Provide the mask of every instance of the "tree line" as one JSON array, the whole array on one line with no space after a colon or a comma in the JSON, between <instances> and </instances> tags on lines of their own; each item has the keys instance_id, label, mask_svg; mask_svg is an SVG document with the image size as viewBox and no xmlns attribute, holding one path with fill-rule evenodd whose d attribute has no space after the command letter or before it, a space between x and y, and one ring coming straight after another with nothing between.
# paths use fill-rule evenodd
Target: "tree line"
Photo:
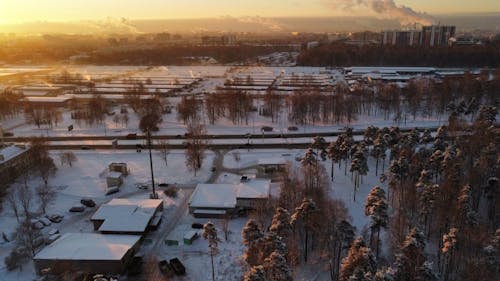
<instances>
[{"instance_id":1,"label":"tree line","mask_svg":"<svg viewBox=\"0 0 500 281\"><path fill-rule=\"evenodd\" d=\"M315 48L303 49L298 56L298 65L307 66L364 66L368 65L375 66L425 66L448 67L498 67L500 62L500 42L492 42L484 45L462 46L443 46L426 48L418 46L402 46L368 45L358 46L345 44L336 42L336 43L321 45Z\"/></svg>"}]
</instances>

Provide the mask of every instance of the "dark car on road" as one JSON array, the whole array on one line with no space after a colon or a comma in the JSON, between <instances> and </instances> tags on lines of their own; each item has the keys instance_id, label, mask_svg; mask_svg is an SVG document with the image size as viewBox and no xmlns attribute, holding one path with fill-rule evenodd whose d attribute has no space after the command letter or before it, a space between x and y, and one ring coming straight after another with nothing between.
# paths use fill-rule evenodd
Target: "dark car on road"
<instances>
[{"instance_id":1,"label":"dark car on road","mask_svg":"<svg viewBox=\"0 0 500 281\"><path fill-rule=\"evenodd\" d=\"M172 277L174 274L175 273L174 269L170 263L166 260L163 260L158 263L158 264L160 271L160 272L168 277Z\"/></svg>"},{"instance_id":2,"label":"dark car on road","mask_svg":"<svg viewBox=\"0 0 500 281\"><path fill-rule=\"evenodd\" d=\"M76 205L78 206L74 206L69 209L70 212L83 212L85 208L83 205Z\"/></svg>"},{"instance_id":3,"label":"dark car on road","mask_svg":"<svg viewBox=\"0 0 500 281\"><path fill-rule=\"evenodd\" d=\"M170 263L173 268L176 275L184 275L185 273L185 268L181 261L177 258L172 258L174 259L170 259Z\"/></svg>"},{"instance_id":4,"label":"dark car on road","mask_svg":"<svg viewBox=\"0 0 500 281\"><path fill-rule=\"evenodd\" d=\"M95 207L96 205L96 204L93 199L88 198L84 198L80 200L81 204L87 207Z\"/></svg>"}]
</instances>

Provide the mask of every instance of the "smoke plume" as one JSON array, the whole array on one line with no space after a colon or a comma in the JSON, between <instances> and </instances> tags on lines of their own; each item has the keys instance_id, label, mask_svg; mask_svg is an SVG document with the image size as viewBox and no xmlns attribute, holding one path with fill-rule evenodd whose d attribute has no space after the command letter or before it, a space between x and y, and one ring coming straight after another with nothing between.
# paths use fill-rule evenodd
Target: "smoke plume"
<instances>
[{"instance_id":1,"label":"smoke plume","mask_svg":"<svg viewBox=\"0 0 500 281\"><path fill-rule=\"evenodd\" d=\"M367 9L373 13L379 18L388 19L394 19L399 21L401 25L419 24L424 25L429 25L433 23L433 18L428 14L424 12L419 12L414 10L410 7L396 4L393 0L326 0L325 3L330 7L336 10L340 10L354 12L354 10L360 10Z\"/></svg>"}]
</instances>

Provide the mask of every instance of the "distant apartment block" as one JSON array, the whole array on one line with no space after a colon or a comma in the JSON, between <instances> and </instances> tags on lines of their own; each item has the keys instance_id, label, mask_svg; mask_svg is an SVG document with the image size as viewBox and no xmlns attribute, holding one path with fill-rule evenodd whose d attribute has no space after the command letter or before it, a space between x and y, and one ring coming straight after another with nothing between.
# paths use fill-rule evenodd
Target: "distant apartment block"
<instances>
[{"instance_id":1,"label":"distant apartment block","mask_svg":"<svg viewBox=\"0 0 500 281\"><path fill-rule=\"evenodd\" d=\"M421 30L390 30L382 32L382 45L407 46L423 46L427 47L440 46L449 44L449 39L455 37L456 26L449 26L433 25L431 26L423 26Z\"/></svg>"},{"instance_id":2,"label":"distant apartment block","mask_svg":"<svg viewBox=\"0 0 500 281\"><path fill-rule=\"evenodd\" d=\"M203 45L223 46L226 45L235 45L236 43L236 36L231 34L225 34L227 35L217 36L202 36L201 40Z\"/></svg>"}]
</instances>

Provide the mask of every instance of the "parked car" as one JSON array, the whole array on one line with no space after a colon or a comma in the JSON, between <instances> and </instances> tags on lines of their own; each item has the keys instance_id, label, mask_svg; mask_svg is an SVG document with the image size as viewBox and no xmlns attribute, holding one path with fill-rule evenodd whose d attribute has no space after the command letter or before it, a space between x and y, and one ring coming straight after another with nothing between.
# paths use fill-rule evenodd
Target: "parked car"
<instances>
[{"instance_id":1,"label":"parked car","mask_svg":"<svg viewBox=\"0 0 500 281\"><path fill-rule=\"evenodd\" d=\"M83 205L77 205L72 207L71 207L69 211L72 212L83 212L85 208Z\"/></svg>"},{"instance_id":2,"label":"parked car","mask_svg":"<svg viewBox=\"0 0 500 281\"><path fill-rule=\"evenodd\" d=\"M158 264L160 271L160 272L168 277L173 277L173 276L175 272L171 264L166 260L163 260L158 263Z\"/></svg>"},{"instance_id":3,"label":"parked car","mask_svg":"<svg viewBox=\"0 0 500 281\"><path fill-rule=\"evenodd\" d=\"M170 263L173 268L176 275L184 275L185 273L185 268L184 266L178 258L172 258L174 259L170 259Z\"/></svg>"},{"instance_id":4,"label":"parked car","mask_svg":"<svg viewBox=\"0 0 500 281\"><path fill-rule=\"evenodd\" d=\"M87 207L95 207L96 205L96 204L93 199L88 198L84 198L80 200L81 204Z\"/></svg>"},{"instance_id":5,"label":"parked car","mask_svg":"<svg viewBox=\"0 0 500 281\"><path fill-rule=\"evenodd\" d=\"M137 138L137 134L135 133L129 133L131 134L127 134L125 137L126 139L130 139L135 140Z\"/></svg>"},{"instance_id":6,"label":"parked car","mask_svg":"<svg viewBox=\"0 0 500 281\"><path fill-rule=\"evenodd\" d=\"M55 214L51 214L53 215L48 215L46 216L51 222L56 223L60 223L62 220L64 216L63 215Z\"/></svg>"},{"instance_id":7,"label":"parked car","mask_svg":"<svg viewBox=\"0 0 500 281\"><path fill-rule=\"evenodd\" d=\"M88 146L81 146L81 148L80 146L81 150L90 150L90 147Z\"/></svg>"},{"instance_id":8,"label":"parked car","mask_svg":"<svg viewBox=\"0 0 500 281\"><path fill-rule=\"evenodd\" d=\"M134 256L131 262L127 268L127 274L131 276L138 275L142 273L143 259L144 258L140 255L135 255L137 256Z\"/></svg>"},{"instance_id":9,"label":"parked car","mask_svg":"<svg viewBox=\"0 0 500 281\"><path fill-rule=\"evenodd\" d=\"M192 228L197 229L203 229L203 224L199 223L192 223Z\"/></svg>"},{"instance_id":10,"label":"parked car","mask_svg":"<svg viewBox=\"0 0 500 281\"><path fill-rule=\"evenodd\" d=\"M39 222L43 224L44 226L48 226L51 225L51 221L47 218L43 217L39 219Z\"/></svg>"},{"instance_id":11,"label":"parked car","mask_svg":"<svg viewBox=\"0 0 500 281\"><path fill-rule=\"evenodd\" d=\"M15 135L11 132L3 132L3 137L12 137Z\"/></svg>"},{"instance_id":12,"label":"parked car","mask_svg":"<svg viewBox=\"0 0 500 281\"><path fill-rule=\"evenodd\" d=\"M45 244L47 244L47 245L52 243L61 237L61 234L57 234L59 233L51 235L46 238L45 239Z\"/></svg>"},{"instance_id":13,"label":"parked car","mask_svg":"<svg viewBox=\"0 0 500 281\"><path fill-rule=\"evenodd\" d=\"M298 131L298 127L294 126L290 126L289 128L288 126L288 131Z\"/></svg>"},{"instance_id":14,"label":"parked car","mask_svg":"<svg viewBox=\"0 0 500 281\"><path fill-rule=\"evenodd\" d=\"M119 187L112 187L108 189L106 193L106 195L109 195L119 192Z\"/></svg>"},{"instance_id":15,"label":"parked car","mask_svg":"<svg viewBox=\"0 0 500 281\"><path fill-rule=\"evenodd\" d=\"M261 129L261 131L266 132L271 132L273 131L273 127L267 126L263 126Z\"/></svg>"}]
</instances>

